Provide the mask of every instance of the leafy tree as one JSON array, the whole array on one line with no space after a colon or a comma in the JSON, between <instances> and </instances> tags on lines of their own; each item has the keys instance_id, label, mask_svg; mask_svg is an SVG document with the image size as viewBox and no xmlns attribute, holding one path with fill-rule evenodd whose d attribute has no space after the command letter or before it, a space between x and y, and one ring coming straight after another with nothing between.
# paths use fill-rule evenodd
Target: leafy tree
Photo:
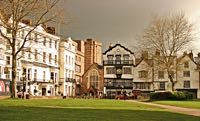
<instances>
[{"instance_id":1,"label":"leafy tree","mask_svg":"<svg viewBox=\"0 0 200 121\"><path fill-rule=\"evenodd\" d=\"M12 92L11 97L14 98L16 97L16 85L17 77L16 79L17 69L17 60L20 52L25 48L25 44L30 40L29 35L39 26L46 23L51 21L56 18L57 18L60 13L57 11L56 6L59 1L60 0L0 0L0 28L1 26L0 32L0 36L2 36L6 42L10 45L11 49L11 53L12 61L11 63L12 67ZM17 35L21 30L26 29L27 33L24 33L24 36L21 40ZM21 22L26 19L31 19L31 24L23 24L22 26ZM4 31L3 29L7 30L8 31Z\"/></svg>"}]
</instances>

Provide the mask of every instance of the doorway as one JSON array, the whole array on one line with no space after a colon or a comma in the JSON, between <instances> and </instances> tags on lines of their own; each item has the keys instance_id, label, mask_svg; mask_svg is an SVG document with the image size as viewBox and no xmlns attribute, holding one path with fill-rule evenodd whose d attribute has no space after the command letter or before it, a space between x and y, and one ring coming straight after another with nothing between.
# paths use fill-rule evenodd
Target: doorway
<instances>
[{"instance_id":1,"label":"doorway","mask_svg":"<svg viewBox=\"0 0 200 121\"><path fill-rule=\"evenodd\" d=\"M42 96L46 96L46 88L42 88Z\"/></svg>"}]
</instances>

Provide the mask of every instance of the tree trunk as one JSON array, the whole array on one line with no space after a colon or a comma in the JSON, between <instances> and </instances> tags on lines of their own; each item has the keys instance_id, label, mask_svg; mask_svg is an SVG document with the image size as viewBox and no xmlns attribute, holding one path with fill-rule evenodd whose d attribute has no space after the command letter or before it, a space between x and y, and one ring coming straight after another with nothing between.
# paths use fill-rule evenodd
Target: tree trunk
<instances>
[{"instance_id":1,"label":"tree trunk","mask_svg":"<svg viewBox=\"0 0 200 121\"><path fill-rule=\"evenodd\" d=\"M16 98L17 96L16 90L16 86L17 78L16 79L17 71L17 60L16 56L12 53L12 79L11 77L12 81L12 91L11 98Z\"/></svg>"},{"instance_id":2,"label":"tree trunk","mask_svg":"<svg viewBox=\"0 0 200 121\"><path fill-rule=\"evenodd\" d=\"M171 74L168 74L169 79L172 85L171 84L171 89L173 93L174 89L175 84L173 78Z\"/></svg>"}]
</instances>

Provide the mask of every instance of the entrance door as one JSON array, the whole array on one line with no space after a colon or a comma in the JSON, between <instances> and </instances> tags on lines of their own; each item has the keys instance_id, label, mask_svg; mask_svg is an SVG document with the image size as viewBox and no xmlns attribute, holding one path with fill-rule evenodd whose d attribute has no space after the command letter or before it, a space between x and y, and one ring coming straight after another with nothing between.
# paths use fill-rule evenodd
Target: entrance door
<instances>
[{"instance_id":1,"label":"entrance door","mask_svg":"<svg viewBox=\"0 0 200 121\"><path fill-rule=\"evenodd\" d=\"M46 88L42 88L42 96L46 96Z\"/></svg>"}]
</instances>

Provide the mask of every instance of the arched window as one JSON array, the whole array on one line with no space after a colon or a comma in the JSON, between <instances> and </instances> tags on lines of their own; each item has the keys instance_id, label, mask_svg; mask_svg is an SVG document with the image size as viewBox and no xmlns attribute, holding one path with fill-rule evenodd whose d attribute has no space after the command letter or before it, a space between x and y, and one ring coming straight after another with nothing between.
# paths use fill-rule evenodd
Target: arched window
<instances>
[{"instance_id":1,"label":"arched window","mask_svg":"<svg viewBox=\"0 0 200 121\"><path fill-rule=\"evenodd\" d=\"M94 88L98 89L99 83L99 79L98 72L95 70L93 70L90 74L90 86L93 86Z\"/></svg>"}]
</instances>

